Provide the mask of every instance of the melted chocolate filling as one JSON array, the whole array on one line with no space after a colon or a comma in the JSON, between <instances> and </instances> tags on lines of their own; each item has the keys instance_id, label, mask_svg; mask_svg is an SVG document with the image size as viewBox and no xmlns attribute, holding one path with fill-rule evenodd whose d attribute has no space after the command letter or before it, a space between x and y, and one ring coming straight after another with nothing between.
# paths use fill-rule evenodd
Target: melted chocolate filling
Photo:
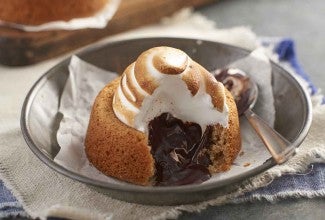
<instances>
[{"instance_id":1,"label":"melted chocolate filling","mask_svg":"<svg viewBox=\"0 0 325 220\"><path fill-rule=\"evenodd\" d=\"M208 126L202 136L202 129L198 124L190 122L183 123L182 121L174 117L169 113L164 113L153 119L149 124L149 144L151 147L151 152L155 160L156 172L156 185L164 186L173 185L182 185L196 183L202 183L212 176L207 168L211 163L208 155L201 150L208 147L209 141L212 131L212 127Z\"/></svg>"}]
</instances>

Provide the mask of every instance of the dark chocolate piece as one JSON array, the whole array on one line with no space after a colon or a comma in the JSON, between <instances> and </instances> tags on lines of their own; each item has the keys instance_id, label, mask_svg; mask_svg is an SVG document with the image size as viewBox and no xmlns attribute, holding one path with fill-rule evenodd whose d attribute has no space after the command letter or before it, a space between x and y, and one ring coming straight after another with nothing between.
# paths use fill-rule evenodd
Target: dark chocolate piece
<instances>
[{"instance_id":1,"label":"dark chocolate piece","mask_svg":"<svg viewBox=\"0 0 325 220\"><path fill-rule=\"evenodd\" d=\"M211 174L207 168L211 163L208 154L201 151L208 146L212 130L211 126L207 127L203 135L200 125L190 122L183 123L182 121L174 117L169 113L163 113L163 114L153 119L149 124L149 144L151 147L151 152L155 160L156 172L156 185L164 186L177 185L183 185L187 184L200 183L210 178Z\"/></svg>"}]
</instances>

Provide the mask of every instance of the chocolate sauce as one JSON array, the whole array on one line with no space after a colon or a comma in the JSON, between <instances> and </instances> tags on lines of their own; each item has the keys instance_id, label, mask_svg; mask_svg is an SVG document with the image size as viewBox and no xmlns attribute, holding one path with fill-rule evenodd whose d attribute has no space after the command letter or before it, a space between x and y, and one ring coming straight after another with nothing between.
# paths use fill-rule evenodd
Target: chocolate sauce
<instances>
[{"instance_id":1,"label":"chocolate sauce","mask_svg":"<svg viewBox=\"0 0 325 220\"><path fill-rule=\"evenodd\" d=\"M164 113L153 119L149 124L149 144L151 147L151 152L155 160L156 172L156 185L164 186L177 185L182 185L194 183L200 183L209 179L211 175L208 170L207 167L211 162L208 155L201 150L208 146L209 137L211 136L212 128L208 126L203 135L200 125L190 122L183 123L182 121L174 117L169 113Z\"/></svg>"},{"instance_id":2,"label":"chocolate sauce","mask_svg":"<svg viewBox=\"0 0 325 220\"><path fill-rule=\"evenodd\" d=\"M253 95L258 95L256 94L252 94L252 89L253 85L250 79L247 75L247 74L240 70L239 69L229 68L230 69L226 69L218 70L212 73L218 81L222 82L226 88L230 91L235 100L237 106L238 114L241 115L248 109L252 102Z\"/></svg>"}]
</instances>

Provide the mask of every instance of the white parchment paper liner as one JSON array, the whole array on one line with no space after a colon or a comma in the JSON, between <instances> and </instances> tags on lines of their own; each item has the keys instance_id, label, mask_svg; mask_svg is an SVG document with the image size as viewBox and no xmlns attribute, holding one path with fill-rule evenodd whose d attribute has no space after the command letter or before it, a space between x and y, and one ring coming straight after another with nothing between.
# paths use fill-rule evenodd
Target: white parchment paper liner
<instances>
[{"instance_id":1,"label":"white parchment paper liner","mask_svg":"<svg viewBox=\"0 0 325 220\"><path fill-rule=\"evenodd\" d=\"M118 8L121 0L107 0L107 3L105 7L94 15L90 17L79 18L75 18L68 21L55 21L46 23L39 25L25 25L14 23L2 21L0 19L0 26L6 26L11 27L22 30L32 32L42 31L57 30L74 30L88 28L95 28L100 29L105 27L109 21L113 16Z\"/></svg>"},{"instance_id":2,"label":"white parchment paper liner","mask_svg":"<svg viewBox=\"0 0 325 220\"><path fill-rule=\"evenodd\" d=\"M57 141L61 148L54 160L61 165L73 171L90 178L120 184L129 184L104 175L90 164L85 154L84 147L84 140L87 128L92 105L98 93L106 84L117 76L117 74L109 71L105 71L83 61L77 57L73 55L69 67L70 74L64 89L62 96L59 110L63 115L57 135ZM248 56L228 65L230 67L234 67L239 68L251 75L252 79L256 81L260 90L259 96L256 105L255 111L270 124L274 123L275 116L274 103L271 82L271 65L268 59L264 54L262 49L257 49ZM271 156L243 116L240 120L241 125L242 143L242 152L235 161L231 169L227 172L213 175L211 179L202 184L213 182L222 179L230 178L244 172L246 172L264 163Z\"/></svg>"}]
</instances>

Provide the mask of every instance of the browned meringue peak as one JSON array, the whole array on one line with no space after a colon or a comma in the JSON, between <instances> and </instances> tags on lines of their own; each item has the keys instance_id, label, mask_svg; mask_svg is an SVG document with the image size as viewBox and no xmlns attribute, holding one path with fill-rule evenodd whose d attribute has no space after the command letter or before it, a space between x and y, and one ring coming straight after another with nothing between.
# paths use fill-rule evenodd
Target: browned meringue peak
<instances>
[{"instance_id":1,"label":"browned meringue peak","mask_svg":"<svg viewBox=\"0 0 325 220\"><path fill-rule=\"evenodd\" d=\"M165 83L173 77L176 80L182 80L193 97L199 92L200 88L211 97L211 102L216 110L220 112L224 111L225 97L224 88L222 84L215 79L209 72L200 65L192 60L187 54L180 50L170 47L163 46L161 47L154 47L142 53L135 62L128 66L122 75L120 84L114 96L113 103L113 108L116 115L120 120L126 124L139 130L135 124L135 118L141 111L144 101L153 94L158 87L163 85L160 83ZM177 93L182 93L187 91L177 91ZM192 106L188 106L190 112Z\"/></svg>"}]
</instances>

